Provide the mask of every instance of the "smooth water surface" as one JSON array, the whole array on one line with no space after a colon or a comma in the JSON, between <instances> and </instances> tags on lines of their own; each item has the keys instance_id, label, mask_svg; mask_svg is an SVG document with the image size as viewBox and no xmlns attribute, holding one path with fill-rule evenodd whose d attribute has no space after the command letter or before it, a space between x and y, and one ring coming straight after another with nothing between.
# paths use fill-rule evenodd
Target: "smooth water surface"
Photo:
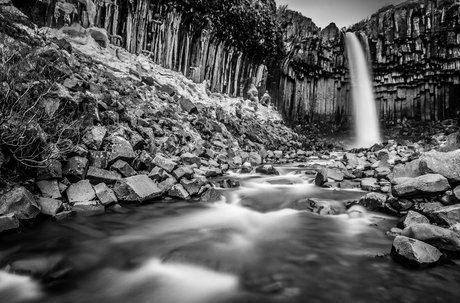
<instances>
[{"instance_id":1,"label":"smooth water surface","mask_svg":"<svg viewBox=\"0 0 460 303\"><path fill-rule=\"evenodd\" d=\"M289 173L283 176L267 177L252 175L233 175L241 181L241 188L224 190L225 200L217 203L174 203L170 200L141 206L126 205L103 214L77 217L67 222L45 221L21 234L0 236L0 302L75 303L131 302L135 303L280 302L455 302L460 296L460 272L456 264L447 264L427 270L412 270L395 263L389 256L392 240L384 233L396 224L396 219L384 214L368 213L358 207L347 211L345 204L362 196L364 192L324 189L314 186L305 174ZM319 215L324 209L334 210L339 215ZM322 207L309 210L313 202Z\"/></svg>"}]
</instances>

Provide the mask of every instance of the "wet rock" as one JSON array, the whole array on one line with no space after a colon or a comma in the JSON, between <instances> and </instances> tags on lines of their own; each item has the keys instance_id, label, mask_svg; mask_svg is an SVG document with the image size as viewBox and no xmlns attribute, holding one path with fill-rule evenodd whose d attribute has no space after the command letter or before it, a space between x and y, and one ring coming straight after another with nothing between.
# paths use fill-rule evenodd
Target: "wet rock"
<instances>
[{"instance_id":1,"label":"wet rock","mask_svg":"<svg viewBox=\"0 0 460 303\"><path fill-rule=\"evenodd\" d=\"M432 212L430 216L437 224L442 225L451 226L460 223L460 204L455 204L457 205L454 205L442 207Z\"/></svg>"},{"instance_id":2,"label":"wet rock","mask_svg":"<svg viewBox=\"0 0 460 303\"><path fill-rule=\"evenodd\" d=\"M76 202L72 207L72 211L79 213L101 213L105 212L105 208L104 205L100 204L95 201L82 201L80 202Z\"/></svg>"},{"instance_id":3,"label":"wet rock","mask_svg":"<svg viewBox=\"0 0 460 303\"><path fill-rule=\"evenodd\" d=\"M57 268L63 261L63 256L54 255L42 256L35 255L30 256L30 255L21 259L12 261L9 265L11 272L18 274L27 275L31 275L37 278L43 278L52 275Z\"/></svg>"},{"instance_id":4,"label":"wet rock","mask_svg":"<svg viewBox=\"0 0 460 303\"><path fill-rule=\"evenodd\" d=\"M407 214L399 220L397 227L403 229L416 224L428 224L430 223L427 217L414 211L409 210Z\"/></svg>"},{"instance_id":5,"label":"wet rock","mask_svg":"<svg viewBox=\"0 0 460 303\"><path fill-rule=\"evenodd\" d=\"M446 178L439 174L426 174L428 175L423 175L416 178L411 178L405 177L397 178L393 179L392 194L397 197L403 197L431 195L439 194L451 188Z\"/></svg>"},{"instance_id":6,"label":"wet rock","mask_svg":"<svg viewBox=\"0 0 460 303\"><path fill-rule=\"evenodd\" d=\"M137 157L129 141L119 136L111 136L108 140L108 147L107 145L106 150L109 156L108 161L109 165L113 164L118 160L122 160L130 163Z\"/></svg>"},{"instance_id":7,"label":"wet rock","mask_svg":"<svg viewBox=\"0 0 460 303\"><path fill-rule=\"evenodd\" d=\"M394 228L392 228L388 231L386 233L387 236L392 237L400 236L402 233L402 229L393 227Z\"/></svg>"},{"instance_id":8,"label":"wet rock","mask_svg":"<svg viewBox=\"0 0 460 303\"><path fill-rule=\"evenodd\" d=\"M117 181L121 179L123 177L118 172L112 171L107 170L91 166L90 165L87 171L86 178L93 184L104 183L109 184L113 184Z\"/></svg>"},{"instance_id":9,"label":"wet rock","mask_svg":"<svg viewBox=\"0 0 460 303\"><path fill-rule=\"evenodd\" d=\"M223 195L214 188L209 188L204 192L202 194L200 200L204 202L215 202L221 200L223 196L221 196Z\"/></svg>"},{"instance_id":10,"label":"wet rock","mask_svg":"<svg viewBox=\"0 0 460 303\"><path fill-rule=\"evenodd\" d=\"M252 166L257 166L261 164L262 162L262 158L259 153L255 152L251 152L249 155L249 159L248 159Z\"/></svg>"},{"instance_id":11,"label":"wet rock","mask_svg":"<svg viewBox=\"0 0 460 303\"><path fill-rule=\"evenodd\" d=\"M365 161L360 158L356 156L356 154L351 153L347 153L343 156L343 160L352 168L355 168L359 166L363 166L363 168L366 164L366 161Z\"/></svg>"},{"instance_id":12,"label":"wet rock","mask_svg":"<svg viewBox=\"0 0 460 303\"><path fill-rule=\"evenodd\" d=\"M431 151L422 155L420 165L420 169L423 174L439 174L443 176L453 183L460 182L460 149L455 151L450 152L442 153L444 152Z\"/></svg>"},{"instance_id":13,"label":"wet rock","mask_svg":"<svg viewBox=\"0 0 460 303\"><path fill-rule=\"evenodd\" d=\"M0 196L0 215L13 214L19 219L22 220L32 219L36 217L40 211L40 208L35 199L33 195L24 187L17 187Z\"/></svg>"},{"instance_id":14,"label":"wet rock","mask_svg":"<svg viewBox=\"0 0 460 303\"><path fill-rule=\"evenodd\" d=\"M133 162L133 163L132 167L137 171L149 170L151 168L153 159L152 155L148 152L144 150L142 150L140 154Z\"/></svg>"},{"instance_id":15,"label":"wet rock","mask_svg":"<svg viewBox=\"0 0 460 303\"><path fill-rule=\"evenodd\" d=\"M379 193L371 192L373 193L369 193L362 197L358 200L358 204L362 205L362 206L371 211L382 209L383 209L388 197L387 195Z\"/></svg>"},{"instance_id":16,"label":"wet rock","mask_svg":"<svg viewBox=\"0 0 460 303\"><path fill-rule=\"evenodd\" d=\"M0 233L10 230L19 228L20 224L19 221L15 215L16 214L10 213L12 214L0 215Z\"/></svg>"},{"instance_id":17,"label":"wet rock","mask_svg":"<svg viewBox=\"0 0 460 303\"><path fill-rule=\"evenodd\" d=\"M183 186L190 196L196 195L199 191L201 186L197 180L195 179L189 180L185 178L182 178L180 181L181 185Z\"/></svg>"},{"instance_id":18,"label":"wet rock","mask_svg":"<svg viewBox=\"0 0 460 303\"><path fill-rule=\"evenodd\" d=\"M150 179L154 180L155 181L160 182L164 180L168 177L169 173L168 175L162 168L158 167L154 167L150 172L148 175Z\"/></svg>"},{"instance_id":19,"label":"wet rock","mask_svg":"<svg viewBox=\"0 0 460 303\"><path fill-rule=\"evenodd\" d=\"M57 199L49 198L39 197L37 201L40 206L41 210L41 213L51 216L54 216L62 209L63 205L62 201Z\"/></svg>"},{"instance_id":20,"label":"wet rock","mask_svg":"<svg viewBox=\"0 0 460 303\"><path fill-rule=\"evenodd\" d=\"M118 200L115 194L112 189L111 189L104 183L100 183L96 185L95 184L94 189L95 193L101 204L105 206L118 202Z\"/></svg>"},{"instance_id":21,"label":"wet rock","mask_svg":"<svg viewBox=\"0 0 460 303\"><path fill-rule=\"evenodd\" d=\"M180 166L172 172L172 175L178 180L180 180L184 177L188 179L191 179L194 173L193 169L187 166Z\"/></svg>"},{"instance_id":22,"label":"wet rock","mask_svg":"<svg viewBox=\"0 0 460 303\"><path fill-rule=\"evenodd\" d=\"M452 252L460 252L460 235L451 230L447 229L437 226L429 224L415 224L404 229L401 235L408 237L416 239L430 244L441 250L444 250Z\"/></svg>"},{"instance_id":23,"label":"wet rock","mask_svg":"<svg viewBox=\"0 0 460 303\"><path fill-rule=\"evenodd\" d=\"M168 191L168 195L172 197L176 197L182 199L186 199L184 200L190 199L190 196L187 190L180 184L174 184L170 190Z\"/></svg>"},{"instance_id":24,"label":"wet rock","mask_svg":"<svg viewBox=\"0 0 460 303\"><path fill-rule=\"evenodd\" d=\"M70 211L63 211L56 214L54 218L58 221L62 221L70 219L74 216L73 215L72 211L68 210Z\"/></svg>"},{"instance_id":25,"label":"wet rock","mask_svg":"<svg viewBox=\"0 0 460 303\"><path fill-rule=\"evenodd\" d=\"M107 130L105 126L93 126L85 132L81 139L84 144L90 149L95 150L100 150L101 147L104 139L107 133Z\"/></svg>"},{"instance_id":26,"label":"wet rock","mask_svg":"<svg viewBox=\"0 0 460 303\"><path fill-rule=\"evenodd\" d=\"M324 185L328 180L328 170L327 168L323 168L317 172L315 176L315 185L320 187Z\"/></svg>"},{"instance_id":27,"label":"wet rock","mask_svg":"<svg viewBox=\"0 0 460 303\"><path fill-rule=\"evenodd\" d=\"M170 159L168 159L162 156L157 156L153 159L152 164L161 168L162 168L169 173L170 173L177 167L177 163Z\"/></svg>"},{"instance_id":28,"label":"wet rock","mask_svg":"<svg viewBox=\"0 0 460 303\"><path fill-rule=\"evenodd\" d=\"M208 167L202 166L200 169L200 170L204 176L209 177L215 177L221 175L222 175L222 173L221 169L214 167Z\"/></svg>"},{"instance_id":29,"label":"wet rock","mask_svg":"<svg viewBox=\"0 0 460 303\"><path fill-rule=\"evenodd\" d=\"M390 168L384 167L379 167L375 169L374 173L374 177L378 179L380 179L387 178L388 176L391 172Z\"/></svg>"},{"instance_id":30,"label":"wet rock","mask_svg":"<svg viewBox=\"0 0 460 303\"><path fill-rule=\"evenodd\" d=\"M74 156L66 161L64 164L63 169L63 175L67 177L70 181L75 182L85 179L88 165L89 164L87 159L82 157L76 156Z\"/></svg>"},{"instance_id":31,"label":"wet rock","mask_svg":"<svg viewBox=\"0 0 460 303\"><path fill-rule=\"evenodd\" d=\"M117 160L114 164L111 165L110 169L115 171L119 173L124 177L130 177L138 174L137 173L126 161L121 160Z\"/></svg>"},{"instance_id":32,"label":"wet rock","mask_svg":"<svg viewBox=\"0 0 460 303\"><path fill-rule=\"evenodd\" d=\"M392 258L397 261L407 265L418 267L424 267L431 266L436 264L441 260L442 254L437 248L433 246L418 240L403 236L396 236L393 242L391 253Z\"/></svg>"},{"instance_id":33,"label":"wet rock","mask_svg":"<svg viewBox=\"0 0 460 303\"><path fill-rule=\"evenodd\" d=\"M96 198L94 190L89 180L82 180L78 182L73 184L72 184L67 188L66 192L69 203L73 203L83 201L90 201L95 199Z\"/></svg>"},{"instance_id":34,"label":"wet rock","mask_svg":"<svg viewBox=\"0 0 460 303\"><path fill-rule=\"evenodd\" d=\"M36 184L40 191L43 197L52 198L62 198L61 193L56 179L51 179L53 180L43 180L36 182Z\"/></svg>"},{"instance_id":35,"label":"wet rock","mask_svg":"<svg viewBox=\"0 0 460 303\"><path fill-rule=\"evenodd\" d=\"M365 178L361 180L361 187L363 190L370 191L376 191L380 189L380 185L377 184L377 179L375 178Z\"/></svg>"},{"instance_id":36,"label":"wet rock","mask_svg":"<svg viewBox=\"0 0 460 303\"><path fill-rule=\"evenodd\" d=\"M51 179L55 178L58 179L62 178L63 173L62 170L62 165L60 161L56 160L49 160L46 165L46 167L38 168L37 171L37 180L44 180Z\"/></svg>"},{"instance_id":37,"label":"wet rock","mask_svg":"<svg viewBox=\"0 0 460 303\"><path fill-rule=\"evenodd\" d=\"M328 179L331 179L335 181L340 182L344 180L344 174L341 172L334 169L327 169L327 175Z\"/></svg>"},{"instance_id":38,"label":"wet rock","mask_svg":"<svg viewBox=\"0 0 460 303\"><path fill-rule=\"evenodd\" d=\"M162 196L162 190L158 186L158 184L153 181L146 175L138 175L119 180L114 184L113 190L119 201L126 202L137 202L141 203Z\"/></svg>"},{"instance_id":39,"label":"wet rock","mask_svg":"<svg viewBox=\"0 0 460 303\"><path fill-rule=\"evenodd\" d=\"M255 169L256 173L258 173L268 175L280 175L279 171L276 170L273 166L274 165L265 164L267 165L263 165L259 166Z\"/></svg>"}]
</instances>

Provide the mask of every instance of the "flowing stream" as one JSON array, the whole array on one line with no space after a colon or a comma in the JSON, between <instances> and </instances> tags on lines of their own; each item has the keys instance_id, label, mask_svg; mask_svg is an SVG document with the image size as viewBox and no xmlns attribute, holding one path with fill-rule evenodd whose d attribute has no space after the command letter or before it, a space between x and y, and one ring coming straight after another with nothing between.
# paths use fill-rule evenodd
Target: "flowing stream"
<instances>
[{"instance_id":1,"label":"flowing stream","mask_svg":"<svg viewBox=\"0 0 460 303\"><path fill-rule=\"evenodd\" d=\"M460 295L460 272L457 265L452 263L425 270L412 270L395 263L389 256L392 240L384 233L396 224L396 218L381 213L369 213L356 205L348 209L346 204L364 195L362 191L325 189L314 186L310 177L294 167L284 167L282 176L236 175L230 176L240 181L241 187L234 189L222 189L226 200L214 203L164 201L139 206L123 205L103 214L79 216L69 221L56 222L45 220L20 234L0 236L0 303L30 302L43 303L104 303L148 303L292 302L456 302Z\"/></svg>"},{"instance_id":2,"label":"flowing stream","mask_svg":"<svg viewBox=\"0 0 460 303\"><path fill-rule=\"evenodd\" d=\"M346 43L352 87L352 95L354 112L356 139L354 143L349 147L369 147L376 143L381 143L379 122L376 108L374 95L372 87L368 64L366 58L366 56L358 39L354 33L346 32Z\"/></svg>"}]
</instances>

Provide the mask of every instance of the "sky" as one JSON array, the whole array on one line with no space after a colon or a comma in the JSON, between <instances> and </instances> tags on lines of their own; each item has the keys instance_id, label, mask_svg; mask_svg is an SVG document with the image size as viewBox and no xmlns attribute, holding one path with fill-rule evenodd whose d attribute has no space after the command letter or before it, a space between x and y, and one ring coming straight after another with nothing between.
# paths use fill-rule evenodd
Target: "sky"
<instances>
[{"instance_id":1,"label":"sky","mask_svg":"<svg viewBox=\"0 0 460 303\"><path fill-rule=\"evenodd\" d=\"M347 27L362 20L370 16L384 6L390 4L398 4L403 2L406 0L275 0L278 6L281 5L288 5L289 9L300 12L305 16L311 18L316 25L322 28L324 28L332 22L336 24L338 28Z\"/></svg>"}]
</instances>

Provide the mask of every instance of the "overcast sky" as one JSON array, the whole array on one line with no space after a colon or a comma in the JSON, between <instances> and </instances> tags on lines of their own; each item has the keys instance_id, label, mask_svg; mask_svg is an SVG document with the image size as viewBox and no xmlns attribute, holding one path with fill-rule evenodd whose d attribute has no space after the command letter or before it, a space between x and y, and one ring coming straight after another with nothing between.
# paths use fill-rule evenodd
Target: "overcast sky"
<instances>
[{"instance_id":1,"label":"overcast sky","mask_svg":"<svg viewBox=\"0 0 460 303\"><path fill-rule=\"evenodd\" d=\"M305 16L311 18L316 25L322 28L333 22L340 28L354 24L371 15L382 7L388 4L398 4L403 2L406 0L275 0L278 5L286 5L287 3L289 9L297 11L301 13Z\"/></svg>"}]
</instances>

